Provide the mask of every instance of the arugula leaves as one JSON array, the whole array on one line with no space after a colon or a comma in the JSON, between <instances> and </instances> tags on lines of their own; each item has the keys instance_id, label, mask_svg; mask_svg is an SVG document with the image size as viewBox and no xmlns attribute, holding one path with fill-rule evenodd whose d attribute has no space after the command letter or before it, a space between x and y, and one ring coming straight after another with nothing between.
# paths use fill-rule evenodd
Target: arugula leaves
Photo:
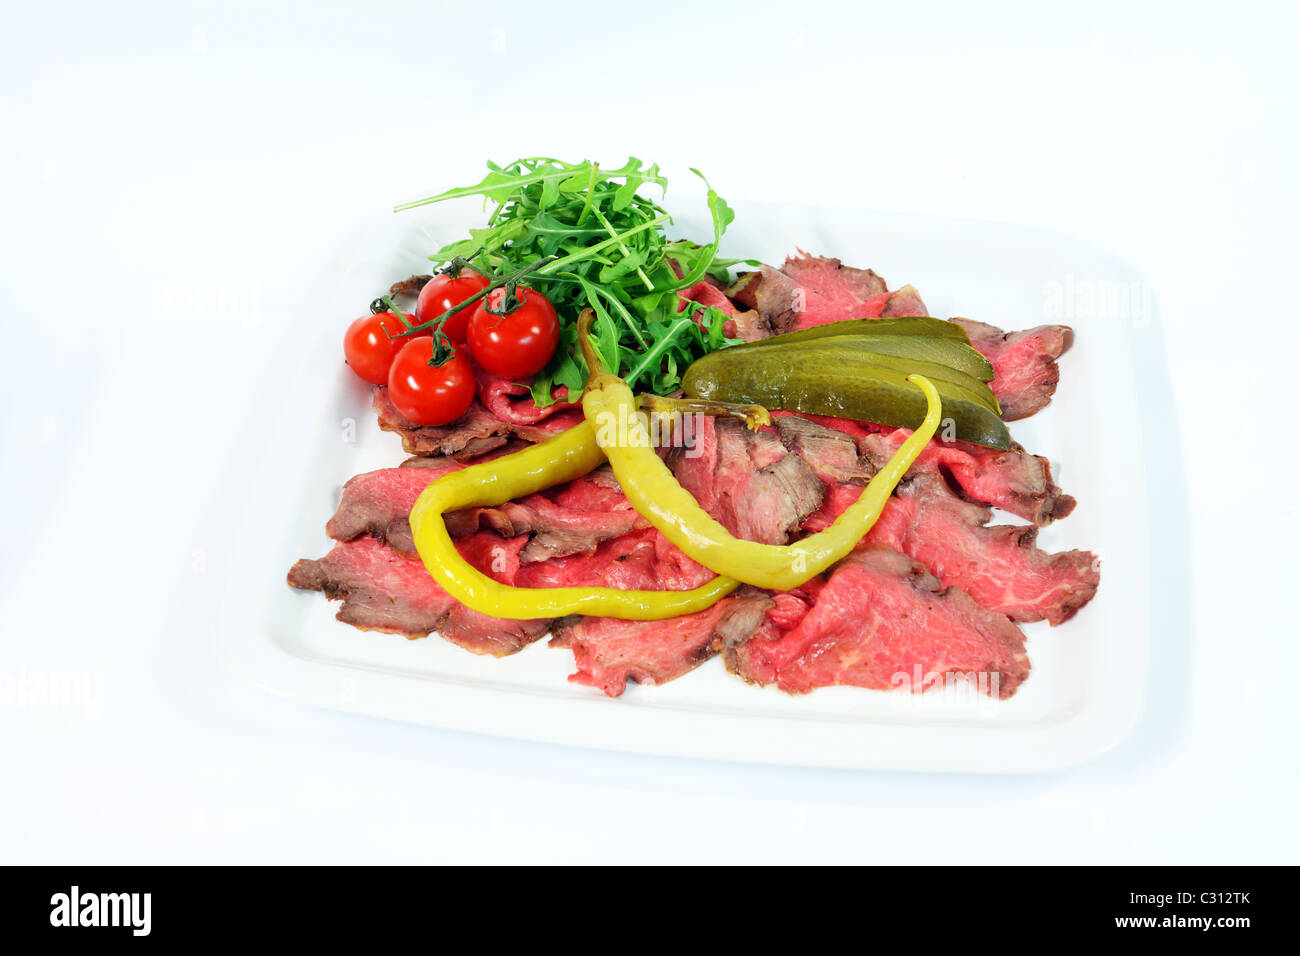
<instances>
[{"instance_id":1,"label":"arugula leaves","mask_svg":"<svg viewBox=\"0 0 1300 956\"><path fill-rule=\"evenodd\" d=\"M585 384L588 372L577 345L577 314L589 306L597 315L593 328L601 358L631 384L664 395L677 389L684 369L702 354L740 342L723 334L724 313L692 302L680 313L677 293L708 276L726 282L730 266L755 260L719 259L715 254L735 212L709 186L708 203L713 225L712 242L703 245L667 238L663 226L672 219L660 204L641 193L642 187L658 187L662 196L668 183L657 167L631 157L620 169L604 169L592 162L571 163L535 156L501 166L488 162L489 173L480 182L396 207L398 211L451 199L482 195L485 207L492 206L487 225L429 255L431 260L446 262L457 256L472 258L474 267L489 275L503 275L546 256L558 257L529 276L525 283L546 295L556 308L561 324L561 341L550 364L532 380L532 398L540 407L554 403L553 390L562 385L575 397Z\"/></svg>"}]
</instances>

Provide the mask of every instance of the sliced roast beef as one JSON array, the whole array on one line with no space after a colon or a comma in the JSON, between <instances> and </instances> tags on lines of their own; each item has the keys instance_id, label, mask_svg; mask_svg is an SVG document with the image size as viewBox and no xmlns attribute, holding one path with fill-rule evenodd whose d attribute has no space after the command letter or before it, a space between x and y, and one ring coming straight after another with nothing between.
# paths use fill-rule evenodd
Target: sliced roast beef
<instances>
[{"instance_id":1,"label":"sliced roast beef","mask_svg":"<svg viewBox=\"0 0 1300 956\"><path fill-rule=\"evenodd\" d=\"M395 297L403 295L417 295L433 277L431 274L415 274L406 279L395 282L390 286L389 295Z\"/></svg>"},{"instance_id":2,"label":"sliced roast beef","mask_svg":"<svg viewBox=\"0 0 1300 956\"><path fill-rule=\"evenodd\" d=\"M875 470L869 463L865 465L859 461L859 451L853 435L797 415L782 415L774 418L773 422L782 441L791 453L802 459L825 484L829 485L870 478Z\"/></svg>"},{"instance_id":3,"label":"sliced roast beef","mask_svg":"<svg viewBox=\"0 0 1300 956\"><path fill-rule=\"evenodd\" d=\"M623 693L627 680L650 685L665 683L686 673L714 655L715 647L749 638L760 625L766 610L774 603L765 592L746 587L702 611L661 621L627 621L608 618L578 617L558 621L549 645L572 650L577 670L569 679L574 682L598 688L613 698Z\"/></svg>"},{"instance_id":4,"label":"sliced roast beef","mask_svg":"<svg viewBox=\"0 0 1300 956\"><path fill-rule=\"evenodd\" d=\"M400 463L399 468L421 468L444 469L452 465L465 465L486 462L524 449L533 443L512 437L504 444L472 456L461 455L455 456L436 455L432 456L423 456L415 455L407 458Z\"/></svg>"},{"instance_id":5,"label":"sliced roast beef","mask_svg":"<svg viewBox=\"0 0 1300 956\"><path fill-rule=\"evenodd\" d=\"M1014 441L1010 450L1002 451L962 442L936 440L928 444L909 471L914 474L924 471L941 474L966 499L995 507L1044 526L1071 513L1077 503L1073 497L1062 492L1052 479L1050 464L1046 458L1030 455ZM863 434L856 444L867 460L862 465L872 473L885 465L911 433L907 428Z\"/></svg>"},{"instance_id":6,"label":"sliced roast beef","mask_svg":"<svg viewBox=\"0 0 1300 956\"><path fill-rule=\"evenodd\" d=\"M851 310L825 298L815 291L801 285L783 272L771 266L763 265L756 272L743 274L725 291L729 297L749 309L756 311L762 319L750 324L746 338L750 341L848 318Z\"/></svg>"},{"instance_id":7,"label":"sliced roast beef","mask_svg":"<svg viewBox=\"0 0 1300 956\"><path fill-rule=\"evenodd\" d=\"M1036 547L1036 526L988 526L992 514L985 501L1044 524L1070 510L1075 502L1054 485L1046 462L1018 451L998 452L966 445L930 443L891 497L867 541L891 546L926 565L947 585L960 586L982 605L1021 621L1049 620L1053 625L1069 618L1095 594L1100 576L1095 555L1080 550L1051 554ZM827 529L862 493L865 477L854 476L848 480L828 482L822 506L803 521L800 532L807 535ZM906 429L863 434L858 442L862 475L868 478L886 463L907 435ZM793 425L789 417L776 419L786 431L808 431L808 425Z\"/></svg>"},{"instance_id":8,"label":"sliced roast beef","mask_svg":"<svg viewBox=\"0 0 1300 956\"><path fill-rule=\"evenodd\" d=\"M875 317L886 318L928 315L928 311L917 290L912 285L907 285L888 294L880 304L880 311ZM869 316L869 311L863 314Z\"/></svg>"},{"instance_id":9,"label":"sliced roast beef","mask_svg":"<svg viewBox=\"0 0 1300 956\"><path fill-rule=\"evenodd\" d=\"M962 590L945 587L918 563L888 547L871 547L850 556L837 565L813 602L791 627L784 629L772 621L771 614L751 639L723 648L728 668L750 682L776 685L790 693L803 693L817 687L845 684L876 689L907 687L917 693L959 678L973 682L980 689L997 697L1008 698L1028 675L1030 667L1021 632L1006 616L981 608Z\"/></svg>"},{"instance_id":10,"label":"sliced roast beef","mask_svg":"<svg viewBox=\"0 0 1300 956\"><path fill-rule=\"evenodd\" d=\"M1045 457L1029 455L1017 442L1005 451L936 437L922 452L910 470L937 470L968 499L997 507L1043 526L1070 514L1077 501L1061 491L1052 478L1050 463ZM808 415L780 411L773 413L774 422L789 449L805 458L824 481L868 478L884 465L909 434L911 430L828 416ZM842 445L837 446L836 433L852 438L862 459L850 468ZM816 445L800 439L805 432L823 438ZM834 464L825 460L826 454L838 454ZM822 427L821 432L802 422Z\"/></svg>"},{"instance_id":11,"label":"sliced roast beef","mask_svg":"<svg viewBox=\"0 0 1300 956\"><path fill-rule=\"evenodd\" d=\"M724 335L733 338L740 337L748 341L767 336L771 331L764 331L760 314L754 310L740 310L735 305L713 281L701 281L678 293L679 303L678 311L683 311L691 301L716 308L728 317L723 327Z\"/></svg>"},{"instance_id":12,"label":"sliced roast beef","mask_svg":"<svg viewBox=\"0 0 1300 956\"><path fill-rule=\"evenodd\" d=\"M919 473L903 480L867 539L871 543L888 544L923 564L947 586L960 587L983 607L1024 622L1046 620L1055 625L1067 619L1094 596L1100 579L1096 555L1081 550L1051 554L1036 547L1037 526L987 525L992 513L987 507L957 498L938 473Z\"/></svg>"},{"instance_id":13,"label":"sliced roast beef","mask_svg":"<svg viewBox=\"0 0 1300 956\"><path fill-rule=\"evenodd\" d=\"M993 366L995 374L990 386L1000 403L1004 420L1013 421L1031 416L1050 402L1059 380L1059 368L1056 361L1073 343L1073 331L1066 325L1045 325L1022 331L1005 332L993 326L967 319L956 318L951 320L965 328L973 346L985 356Z\"/></svg>"},{"instance_id":14,"label":"sliced roast beef","mask_svg":"<svg viewBox=\"0 0 1300 956\"><path fill-rule=\"evenodd\" d=\"M821 507L807 518L801 526L801 531L807 534L813 534L826 529L860 497L865 487L865 481L852 481L828 485Z\"/></svg>"},{"instance_id":15,"label":"sliced roast beef","mask_svg":"<svg viewBox=\"0 0 1300 956\"><path fill-rule=\"evenodd\" d=\"M923 451L908 473L930 472L940 474L965 499L993 506L1044 526L1069 514L1077 503L1054 483L1048 459L1030 455L1015 442L1008 452L965 443L934 440ZM875 425L825 417L778 414L773 421L787 447L806 461L827 485L827 496L818 512L803 523L804 530L822 530L856 498L859 488L839 489L835 486L850 482L861 484L887 463L911 432L907 429L889 429Z\"/></svg>"},{"instance_id":16,"label":"sliced roast beef","mask_svg":"<svg viewBox=\"0 0 1300 956\"><path fill-rule=\"evenodd\" d=\"M804 414L778 410L771 413L774 420L781 417L798 416L833 430L842 432L858 440L866 435L880 430L881 426L833 416L824 416L812 414Z\"/></svg>"},{"instance_id":17,"label":"sliced roast beef","mask_svg":"<svg viewBox=\"0 0 1300 956\"><path fill-rule=\"evenodd\" d=\"M399 434L404 448L410 456L448 456L461 460L480 457L505 445L513 435L531 444L544 441L582 421L582 410L577 404L561 403L540 410L529 401L513 399L500 392L493 399L500 409L508 404L513 421L497 417L476 398L464 416L447 426L421 426L413 424L398 412L388 397L386 387L376 386L373 391L373 404L381 429Z\"/></svg>"},{"instance_id":18,"label":"sliced roast beef","mask_svg":"<svg viewBox=\"0 0 1300 956\"><path fill-rule=\"evenodd\" d=\"M846 309L852 309L869 300L888 291L887 282L871 269L862 269L846 266L837 258L808 255L799 249L799 255L787 257L781 271L799 285L814 290L827 302Z\"/></svg>"},{"instance_id":19,"label":"sliced roast beef","mask_svg":"<svg viewBox=\"0 0 1300 956\"><path fill-rule=\"evenodd\" d=\"M439 587L418 559L406 557L374 538L364 537L338 544L321 560L300 559L289 572L288 581L294 588L320 590L330 599L344 601L337 618L362 629L402 634L415 639L436 631L444 638L475 653L499 656L513 653L542 636L549 627L549 621L513 621L490 617L461 605ZM527 539L504 540L493 534L482 534L457 543L466 559L483 571L509 584L518 570L518 551Z\"/></svg>"},{"instance_id":20,"label":"sliced roast beef","mask_svg":"<svg viewBox=\"0 0 1300 956\"><path fill-rule=\"evenodd\" d=\"M582 407L575 405L566 405L562 409L535 423L512 423L509 428L512 434L530 443L540 443L580 423L583 419Z\"/></svg>"},{"instance_id":21,"label":"sliced roast beef","mask_svg":"<svg viewBox=\"0 0 1300 956\"><path fill-rule=\"evenodd\" d=\"M916 289L908 285L890 293L885 280L871 270L844 266L839 259L815 256L800 251L800 255L787 258L781 270L801 287L817 294L823 300L842 310L845 318L890 317L928 315L927 310Z\"/></svg>"},{"instance_id":22,"label":"sliced roast beef","mask_svg":"<svg viewBox=\"0 0 1300 956\"><path fill-rule=\"evenodd\" d=\"M529 388L523 384L491 374L476 366L475 373L478 398L490 413L500 420L515 425L535 425L559 413L574 409L577 403L567 400L567 387L558 385L552 394L556 401L548 406L539 406L532 400Z\"/></svg>"},{"instance_id":23,"label":"sliced roast beef","mask_svg":"<svg viewBox=\"0 0 1300 956\"><path fill-rule=\"evenodd\" d=\"M752 326L746 340L753 341L792 330L796 320L795 313L797 286L794 281L773 267L762 264L756 271L740 274L733 283L724 290L727 297L745 309L752 310L760 316L760 321Z\"/></svg>"},{"instance_id":24,"label":"sliced roast beef","mask_svg":"<svg viewBox=\"0 0 1300 956\"><path fill-rule=\"evenodd\" d=\"M807 516L820 506L824 493L823 483L801 457L789 453L774 428L752 431L736 420L702 417L691 449L673 448L666 459L681 485L695 497L699 504L735 536L762 543L784 544Z\"/></svg>"},{"instance_id":25,"label":"sliced roast beef","mask_svg":"<svg viewBox=\"0 0 1300 956\"><path fill-rule=\"evenodd\" d=\"M925 306L916 290L911 285L890 293L882 279L872 271L846 267L839 260L803 254L788 258L781 269L763 265L755 272L742 274L726 291L729 297L758 313L762 320L750 323L750 333L743 337L751 340L852 318L872 318L927 314Z\"/></svg>"},{"instance_id":26,"label":"sliced roast beef","mask_svg":"<svg viewBox=\"0 0 1300 956\"><path fill-rule=\"evenodd\" d=\"M688 590L702 585L714 577L714 573L685 555L654 528L640 528L600 543L592 554L572 555L521 565L515 584L522 587L609 587L624 590Z\"/></svg>"},{"instance_id":27,"label":"sliced roast beef","mask_svg":"<svg viewBox=\"0 0 1300 956\"><path fill-rule=\"evenodd\" d=\"M532 538L521 553L521 560L529 563L563 556L592 553L601 542L626 533L647 523L619 493L621 501L608 510L582 506L570 507L539 494L503 505L500 509L510 523L511 532L515 534L531 534ZM596 483L578 479L567 486L567 500L577 502L584 500L593 501L603 497L605 489Z\"/></svg>"},{"instance_id":28,"label":"sliced roast beef","mask_svg":"<svg viewBox=\"0 0 1300 956\"><path fill-rule=\"evenodd\" d=\"M409 513L418 497L428 485L442 475L460 467L456 462L450 462L442 468L390 468L356 475L345 484L338 509L326 525L327 534L338 541L348 541L363 535L369 535L390 544L395 550L409 555L415 552L409 521ZM446 519L449 531L454 536L463 536L477 531L479 524L477 513L472 510L447 514Z\"/></svg>"},{"instance_id":29,"label":"sliced roast beef","mask_svg":"<svg viewBox=\"0 0 1300 956\"><path fill-rule=\"evenodd\" d=\"M550 492L555 501L565 507L575 510L619 511L631 509L631 505L623 494L622 489L610 466L606 464L594 470L578 480L562 485Z\"/></svg>"},{"instance_id":30,"label":"sliced roast beef","mask_svg":"<svg viewBox=\"0 0 1300 956\"><path fill-rule=\"evenodd\" d=\"M453 456L459 458L473 457L504 445L512 434L510 424L497 418L475 399L466 413L458 420L446 426L418 426L406 419L393 405L384 386L374 386L372 403L381 429L399 434L407 454L425 456Z\"/></svg>"},{"instance_id":31,"label":"sliced roast beef","mask_svg":"<svg viewBox=\"0 0 1300 956\"><path fill-rule=\"evenodd\" d=\"M445 514L448 530L455 538L470 535L484 527L509 537L532 535L520 553L521 562L538 561L557 556L592 552L600 542L645 524L619 491L611 494L600 479L579 478L561 490L569 506L538 493L492 508L471 508ZM453 461L443 468L396 468L379 470L356 476L345 485L339 507L325 529L336 540L347 541L365 533L389 543L397 551L410 555L415 553L408 513L423 490L445 472L462 466Z\"/></svg>"}]
</instances>

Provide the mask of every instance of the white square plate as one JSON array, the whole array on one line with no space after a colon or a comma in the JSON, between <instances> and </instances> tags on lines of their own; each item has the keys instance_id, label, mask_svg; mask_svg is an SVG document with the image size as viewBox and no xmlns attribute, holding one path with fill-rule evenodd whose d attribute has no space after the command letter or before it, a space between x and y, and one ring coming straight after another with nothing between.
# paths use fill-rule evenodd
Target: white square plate
<instances>
[{"instance_id":1,"label":"white square plate","mask_svg":"<svg viewBox=\"0 0 1300 956\"><path fill-rule=\"evenodd\" d=\"M241 563L227 587L217 631L227 665L259 687L315 705L420 723L556 743L656 754L797 765L966 772L1022 772L1059 768L1083 762L1117 744L1135 723L1143 706L1149 623L1147 502L1132 329L1154 321L1145 284L1126 267L1091 247L1043 230L956 220L740 203L723 252L778 263L797 247L879 271L893 286L915 284L935 316L968 316L1010 330L1063 320L1077 329L1053 404L1035 417L1012 425L1012 435L1031 451L1051 458L1061 486L1080 500L1074 515L1041 531L1040 544L1048 550L1088 548L1102 557L1102 585L1095 599L1064 626L1025 626L1033 671L1014 697L1002 702L947 689L922 695L831 687L798 697L746 684L728 674L717 658L664 687L630 686L618 700L565 680L573 665L570 652L548 649L544 640L505 660L477 657L438 639L417 640L358 631L333 619L337 605L285 584L287 569L300 557L320 557L332 546L323 529L346 479L362 471L399 464L404 457L398 437L378 430L365 387L343 365L339 345L345 324L392 281L427 269L426 254L482 219L473 202L384 217L357 229L329 273L305 289L301 328L320 329L296 368L283 366L262 387L277 398L247 430L248 444L237 460L256 492L243 501L242 525L228 529ZM705 221L678 220L682 235L707 235ZM677 209L703 203L678 198Z\"/></svg>"}]
</instances>

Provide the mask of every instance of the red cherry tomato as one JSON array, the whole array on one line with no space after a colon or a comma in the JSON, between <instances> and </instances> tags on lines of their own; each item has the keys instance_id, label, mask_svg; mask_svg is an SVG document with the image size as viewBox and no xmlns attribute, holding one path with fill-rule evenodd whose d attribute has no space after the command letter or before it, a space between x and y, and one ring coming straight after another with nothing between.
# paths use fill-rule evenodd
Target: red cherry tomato
<instances>
[{"instance_id":1,"label":"red cherry tomato","mask_svg":"<svg viewBox=\"0 0 1300 956\"><path fill-rule=\"evenodd\" d=\"M390 399L399 412L414 424L432 426L445 425L461 417L469 407L475 393L475 378L467 351L463 346L441 365L435 366L429 364L432 354L432 337L422 336L408 340L392 363L388 381Z\"/></svg>"},{"instance_id":2,"label":"red cherry tomato","mask_svg":"<svg viewBox=\"0 0 1300 956\"><path fill-rule=\"evenodd\" d=\"M498 315L488 311L487 306L500 310L505 294L505 288L495 289L481 300L469 322L468 343L476 363L491 374L512 379L528 376L540 371L550 361L559 341L559 323L556 310L546 297L534 290L520 287L515 291L522 304L508 315Z\"/></svg>"},{"instance_id":3,"label":"red cherry tomato","mask_svg":"<svg viewBox=\"0 0 1300 956\"><path fill-rule=\"evenodd\" d=\"M457 278L442 274L435 275L420 291L415 310L418 323L422 324L435 319L452 307L461 303L490 284L490 279L469 270L463 270ZM473 307L469 307L449 317L441 329L453 343L462 344L466 341L466 329Z\"/></svg>"},{"instance_id":4,"label":"red cherry tomato","mask_svg":"<svg viewBox=\"0 0 1300 956\"><path fill-rule=\"evenodd\" d=\"M395 357L410 339L406 338L390 339L384 330L396 334L406 329L401 320L391 312L363 316L352 323L345 334L344 347L347 364L363 379L373 384L382 385L387 384L391 365Z\"/></svg>"}]
</instances>

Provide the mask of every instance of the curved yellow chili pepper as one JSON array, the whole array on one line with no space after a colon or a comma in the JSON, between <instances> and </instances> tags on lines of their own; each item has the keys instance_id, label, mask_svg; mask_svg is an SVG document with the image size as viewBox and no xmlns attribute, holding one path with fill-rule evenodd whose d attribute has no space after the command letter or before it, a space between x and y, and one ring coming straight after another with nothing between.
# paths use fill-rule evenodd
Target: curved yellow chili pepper
<instances>
[{"instance_id":1,"label":"curved yellow chili pepper","mask_svg":"<svg viewBox=\"0 0 1300 956\"><path fill-rule=\"evenodd\" d=\"M941 400L934 386L922 376L912 375L906 379L921 388L927 399L927 413L922 423L871 480L858 499L825 530L783 547L737 539L698 505L694 497L682 487L652 447L645 425L636 412L636 400L631 390L621 379L605 370L587 335L591 317L588 311L579 320L579 338L591 375L583 400L584 413L625 494L635 509L689 557L722 575L760 587L785 590L799 586L845 557L874 525L894 488L935 432L941 417Z\"/></svg>"},{"instance_id":2,"label":"curved yellow chili pepper","mask_svg":"<svg viewBox=\"0 0 1300 956\"><path fill-rule=\"evenodd\" d=\"M590 425L584 422L548 440L512 455L447 473L432 483L420 494L409 516L416 549L429 573L448 593L462 603L485 614L506 619L533 619L579 614L635 620L658 620L703 610L736 588L740 582L720 576L690 591L621 590L601 587L519 588L500 583L470 565L455 548L442 516L446 512L468 507L494 506L584 475L606 460Z\"/></svg>"}]
</instances>

